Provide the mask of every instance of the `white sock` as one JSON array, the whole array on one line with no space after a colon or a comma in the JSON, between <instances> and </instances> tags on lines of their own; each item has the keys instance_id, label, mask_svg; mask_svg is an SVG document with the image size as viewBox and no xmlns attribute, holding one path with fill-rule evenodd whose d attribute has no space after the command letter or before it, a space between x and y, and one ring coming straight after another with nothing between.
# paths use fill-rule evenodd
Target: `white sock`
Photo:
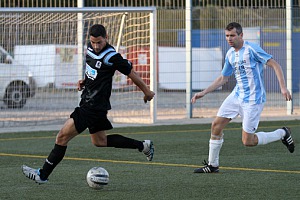
<instances>
[{"instance_id":1,"label":"white sock","mask_svg":"<svg viewBox=\"0 0 300 200\"><path fill-rule=\"evenodd\" d=\"M254 133L257 135L258 141L258 145L263 145L276 141L281 140L285 135L286 134L284 130L282 129L278 129L272 132L262 132Z\"/></svg>"},{"instance_id":2,"label":"white sock","mask_svg":"<svg viewBox=\"0 0 300 200\"><path fill-rule=\"evenodd\" d=\"M214 167L218 167L219 165L219 156L220 150L224 141L223 139L219 140L214 140L210 139L209 144L209 151L208 164L213 166Z\"/></svg>"}]
</instances>

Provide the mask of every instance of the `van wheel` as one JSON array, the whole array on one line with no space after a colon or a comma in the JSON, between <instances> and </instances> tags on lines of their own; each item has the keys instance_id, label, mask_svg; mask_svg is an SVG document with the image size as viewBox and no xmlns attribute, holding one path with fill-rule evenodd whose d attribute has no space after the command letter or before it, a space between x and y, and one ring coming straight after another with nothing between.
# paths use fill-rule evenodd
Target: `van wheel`
<instances>
[{"instance_id":1,"label":"van wheel","mask_svg":"<svg viewBox=\"0 0 300 200\"><path fill-rule=\"evenodd\" d=\"M21 84L12 84L7 87L6 94L4 99L4 103L9 107L7 108L21 108L25 105L27 100L26 93L26 86Z\"/></svg>"}]
</instances>

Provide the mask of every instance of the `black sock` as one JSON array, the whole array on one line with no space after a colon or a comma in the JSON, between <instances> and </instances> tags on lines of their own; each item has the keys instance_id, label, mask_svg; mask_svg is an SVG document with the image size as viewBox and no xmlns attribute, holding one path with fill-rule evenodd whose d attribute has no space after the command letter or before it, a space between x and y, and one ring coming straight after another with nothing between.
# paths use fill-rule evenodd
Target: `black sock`
<instances>
[{"instance_id":1,"label":"black sock","mask_svg":"<svg viewBox=\"0 0 300 200\"><path fill-rule=\"evenodd\" d=\"M63 146L56 144L55 145L45 162L42 169L40 171L40 176L42 180L46 180L56 166L63 158L65 154L67 147L68 146Z\"/></svg>"},{"instance_id":2,"label":"black sock","mask_svg":"<svg viewBox=\"0 0 300 200\"><path fill-rule=\"evenodd\" d=\"M138 149L140 151L142 151L144 147L143 142L129 138L123 136L118 134L115 134L111 135L107 135L107 147L123 148Z\"/></svg>"}]
</instances>

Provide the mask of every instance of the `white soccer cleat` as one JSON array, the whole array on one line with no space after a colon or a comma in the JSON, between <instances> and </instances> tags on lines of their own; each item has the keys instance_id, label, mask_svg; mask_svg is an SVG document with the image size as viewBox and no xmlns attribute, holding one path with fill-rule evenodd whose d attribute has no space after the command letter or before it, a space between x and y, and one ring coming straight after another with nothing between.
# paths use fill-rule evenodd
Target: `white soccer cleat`
<instances>
[{"instance_id":1,"label":"white soccer cleat","mask_svg":"<svg viewBox=\"0 0 300 200\"><path fill-rule=\"evenodd\" d=\"M146 155L148 161L151 161L153 159L154 151L154 146L152 141L150 140L144 140L143 142L144 148L142 152Z\"/></svg>"},{"instance_id":2,"label":"white soccer cleat","mask_svg":"<svg viewBox=\"0 0 300 200\"><path fill-rule=\"evenodd\" d=\"M25 176L30 179L36 182L36 183L43 184L48 182L47 178L46 180L42 180L40 177L40 173L39 169L34 169L29 167L25 165L22 166L22 171Z\"/></svg>"}]
</instances>

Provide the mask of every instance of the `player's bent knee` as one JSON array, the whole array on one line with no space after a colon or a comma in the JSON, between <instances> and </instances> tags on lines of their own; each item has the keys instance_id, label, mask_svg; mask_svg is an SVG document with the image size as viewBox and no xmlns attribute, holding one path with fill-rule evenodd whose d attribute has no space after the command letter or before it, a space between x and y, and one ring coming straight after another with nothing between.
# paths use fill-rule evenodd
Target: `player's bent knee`
<instances>
[{"instance_id":1,"label":"player's bent knee","mask_svg":"<svg viewBox=\"0 0 300 200\"><path fill-rule=\"evenodd\" d=\"M75 135L73 135L67 132L65 132L61 130L57 135L56 138L56 144L64 146L66 146L68 143Z\"/></svg>"},{"instance_id":2,"label":"player's bent knee","mask_svg":"<svg viewBox=\"0 0 300 200\"><path fill-rule=\"evenodd\" d=\"M93 142L93 145L97 147L107 147L107 144L104 142Z\"/></svg>"},{"instance_id":3,"label":"player's bent knee","mask_svg":"<svg viewBox=\"0 0 300 200\"><path fill-rule=\"evenodd\" d=\"M93 145L97 147L107 147L107 141L106 137L92 137L92 138L91 140Z\"/></svg>"},{"instance_id":4,"label":"player's bent knee","mask_svg":"<svg viewBox=\"0 0 300 200\"><path fill-rule=\"evenodd\" d=\"M256 141L248 140L242 140L243 145L247 147L252 147L257 145L258 144L254 142Z\"/></svg>"},{"instance_id":5,"label":"player's bent knee","mask_svg":"<svg viewBox=\"0 0 300 200\"><path fill-rule=\"evenodd\" d=\"M242 142L244 146L249 147L256 146L258 143L258 139L256 135L255 134L251 134L244 131L243 130L242 137Z\"/></svg>"},{"instance_id":6,"label":"player's bent knee","mask_svg":"<svg viewBox=\"0 0 300 200\"><path fill-rule=\"evenodd\" d=\"M220 124L215 122L214 120L211 125L212 130L213 129L215 129L219 128Z\"/></svg>"},{"instance_id":7,"label":"player's bent knee","mask_svg":"<svg viewBox=\"0 0 300 200\"><path fill-rule=\"evenodd\" d=\"M63 136L57 136L56 139L56 144L64 146L66 146L69 140L68 141L67 137Z\"/></svg>"}]
</instances>

